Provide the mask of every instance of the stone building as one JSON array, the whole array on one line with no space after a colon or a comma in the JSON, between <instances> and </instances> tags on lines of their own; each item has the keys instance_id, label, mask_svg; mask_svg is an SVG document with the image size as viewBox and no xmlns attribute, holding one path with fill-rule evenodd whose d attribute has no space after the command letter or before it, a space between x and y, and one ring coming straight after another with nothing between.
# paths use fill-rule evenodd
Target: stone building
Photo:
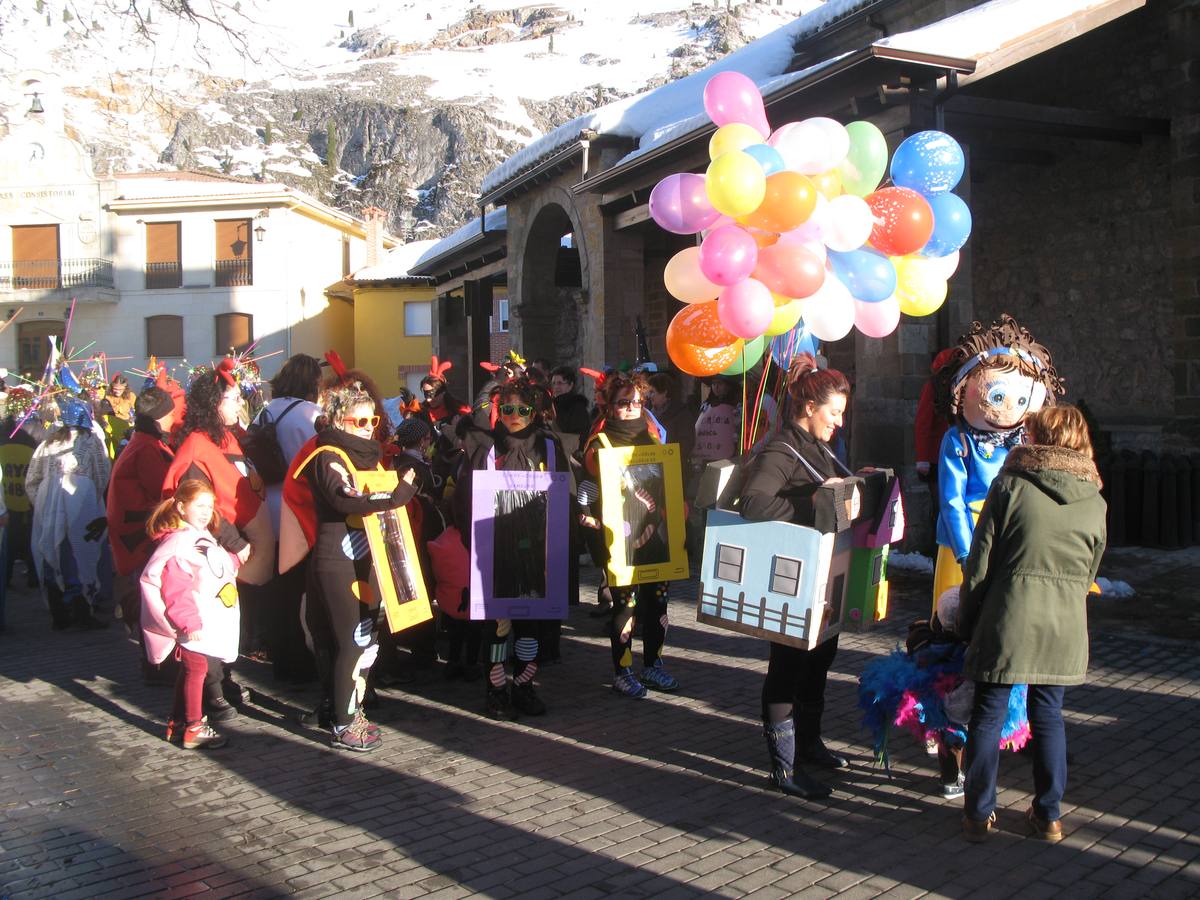
<instances>
[{"instance_id":1,"label":"stone building","mask_svg":"<svg viewBox=\"0 0 1200 900\"><path fill-rule=\"evenodd\" d=\"M1085 402L1116 445L1155 446L1193 436L1200 421L1200 119L1195 82L1200 6L1193 0L991 0L866 0L825 5L697 74L578 118L530 145L487 177L479 205L506 207L506 234L491 238L488 253L455 256L455 284L503 278L510 304L512 341L525 354L592 366L635 358L634 321L644 319L652 353L665 363L664 333L679 305L662 288L666 260L695 239L665 233L649 219L647 200L654 183L674 171L704 171L712 125L702 113L702 86L718 68L744 71L759 82L772 126L816 115L877 123L893 148L910 133L934 127L956 136L968 155L968 172L957 190L970 205L975 225L945 305L936 316L904 320L893 336L880 340L854 335L824 350L855 381L850 442L854 462L911 466L913 414L932 356L972 321L1011 312L1052 349L1072 400Z\"/></svg>"}]
</instances>

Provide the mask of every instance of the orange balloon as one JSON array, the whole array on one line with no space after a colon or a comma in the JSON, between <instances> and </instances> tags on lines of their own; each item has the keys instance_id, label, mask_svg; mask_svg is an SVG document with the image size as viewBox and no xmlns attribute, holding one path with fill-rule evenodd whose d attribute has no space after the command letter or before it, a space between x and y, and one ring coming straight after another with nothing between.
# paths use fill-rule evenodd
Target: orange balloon
<instances>
[{"instance_id":1,"label":"orange balloon","mask_svg":"<svg viewBox=\"0 0 1200 900\"><path fill-rule=\"evenodd\" d=\"M774 232L765 231L755 228L747 228L746 230L756 242L757 246L761 249L774 245L778 242L780 235Z\"/></svg>"},{"instance_id":2,"label":"orange balloon","mask_svg":"<svg viewBox=\"0 0 1200 900\"><path fill-rule=\"evenodd\" d=\"M841 195L843 191L841 176L837 169L833 169L819 174L809 176L817 191L823 195L826 199L831 200Z\"/></svg>"},{"instance_id":3,"label":"orange balloon","mask_svg":"<svg viewBox=\"0 0 1200 900\"><path fill-rule=\"evenodd\" d=\"M667 338L667 351L669 357L679 370L694 377L705 377L721 373L737 360L744 344L744 340L736 339L729 347L704 348L672 338L671 332L668 327Z\"/></svg>"},{"instance_id":4,"label":"orange balloon","mask_svg":"<svg viewBox=\"0 0 1200 900\"><path fill-rule=\"evenodd\" d=\"M683 342L706 348L723 348L738 340L738 337L724 328L719 319L717 311L717 301L691 304L679 310L668 327L668 338L673 331L678 339Z\"/></svg>"},{"instance_id":5,"label":"orange balloon","mask_svg":"<svg viewBox=\"0 0 1200 900\"><path fill-rule=\"evenodd\" d=\"M809 219L817 204L817 189L808 177L792 171L782 171L769 176L766 180L766 193L762 201L754 211L741 217L739 221L749 226L771 232L780 233L793 230Z\"/></svg>"}]
</instances>

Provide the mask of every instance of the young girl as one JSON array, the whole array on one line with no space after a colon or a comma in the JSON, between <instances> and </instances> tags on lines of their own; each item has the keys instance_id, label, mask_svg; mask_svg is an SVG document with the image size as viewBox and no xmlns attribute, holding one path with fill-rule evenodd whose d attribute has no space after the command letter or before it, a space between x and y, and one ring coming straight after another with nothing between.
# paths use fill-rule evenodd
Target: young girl
<instances>
[{"instance_id":1,"label":"young girl","mask_svg":"<svg viewBox=\"0 0 1200 900\"><path fill-rule=\"evenodd\" d=\"M158 665L174 650L180 663L172 712L165 731L168 742L180 741L185 749L216 748L227 744L227 738L218 734L202 714L203 694L210 669L219 680L220 661L232 663L237 659L240 617L235 580L239 559L216 542L215 535L220 524L213 489L201 480L190 479L180 482L173 497L163 501L151 514L146 528L151 537L161 540L141 575L142 599L141 621L149 660Z\"/></svg>"}]
</instances>

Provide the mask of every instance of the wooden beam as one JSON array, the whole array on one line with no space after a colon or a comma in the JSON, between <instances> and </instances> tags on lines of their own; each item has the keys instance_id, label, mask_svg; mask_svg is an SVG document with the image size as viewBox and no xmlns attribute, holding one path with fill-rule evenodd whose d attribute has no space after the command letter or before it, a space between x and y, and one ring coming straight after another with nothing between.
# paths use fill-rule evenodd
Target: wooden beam
<instances>
[{"instance_id":1,"label":"wooden beam","mask_svg":"<svg viewBox=\"0 0 1200 900\"><path fill-rule=\"evenodd\" d=\"M614 218L614 229L618 231L632 227L650 219L649 203L644 203L633 208L617 214Z\"/></svg>"},{"instance_id":2,"label":"wooden beam","mask_svg":"<svg viewBox=\"0 0 1200 900\"><path fill-rule=\"evenodd\" d=\"M1165 119L1125 116L1095 111L957 94L948 99L944 107L947 117L959 120L960 125L1020 130L1096 139L1139 142L1145 135L1169 135L1171 122Z\"/></svg>"}]
</instances>

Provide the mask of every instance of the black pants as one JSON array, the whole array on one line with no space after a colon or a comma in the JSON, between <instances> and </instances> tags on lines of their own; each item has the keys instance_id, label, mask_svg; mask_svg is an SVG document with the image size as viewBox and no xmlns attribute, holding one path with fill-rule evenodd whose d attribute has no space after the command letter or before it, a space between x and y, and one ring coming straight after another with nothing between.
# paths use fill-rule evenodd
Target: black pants
<instances>
[{"instance_id":1,"label":"black pants","mask_svg":"<svg viewBox=\"0 0 1200 900\"><path fill-rule=\"evenodd\" d=\"M328 662L322 675L323 685L328 684L332 697L334 724L340 727L352 722L365 693L365 677L378 651L375 632L379 609L378 599L372 595L372 603L362 603L352 592L353 569L341 561L329 561L314 555L310 570L308 603L316 608L309 611L310 632L315 623L318 631L326 631L321 639Z\"/></svg>"},{"instance_id":2,"label":"black pants","mask_svg":"<svg viewBox=\"0 0 1200 900\"><path fill-rule=\"evenodd\" d=\"M792 704L797 744L802 745L820 736L825 691L828 673L837 650L839 636L835 636L811 650L804 650L778 643L771 642L768 669L762 691L762 717L764 723L770 723L769 706L776 704Z\"/></svg>"},{"instance_id":3,"label":"black pants","mask_svg":"<svg viewBox=\"0 0 1200 900\"><path fill-rule=\"evenodd\" d=\"M490 689L501 690L507 686L507 675L505 665L510 654L508 643L510 634L513 638L512 654L515 658L513 665L513 684L518 685L532 683L538 668L537 661L543 627L546 623L541 620L488 620L484 626L484 633L487 639L489 667L488 676Z\"/></svg>"},{"instance_id":4,"label":"black pants","mask_svg":"<svg viewBox=\"0 0 1200 900\"><path fill-rule=\"evenodd\" d=\"M26 563L28 585L32 587L38 583L38 575L33 558L31 540L33 510L18 512L9 510L9 521L5 535L6 549L5 573L6 584L10 582L15 562L19 559Z\"/></svg>"},{"instance_id":5,"label":"black pants","mask_svg":"<svg viewBox=\"0 0 1200 900\"><path fill-rule=\"evenodd\" d=\"M314 670L313 658L306 645L301 619L301 606L306 587L307 559L283 574L275 574L263 589L261 597L262 628L269 651L275 678L300 680L311 677Z\"/></svg>"},{"instance_id":6,"label":"black pants","mask_svg":"<svg viewBox=\"0 0 1200 900\"><path fill-rule=\"evenodd\" d=\"M449 639L448 657L447 662L474 665L478 664L484 629L484 622L459 619L444 614L443 619L444 627ZM465 660L463 657L465 649Z\"/></svg>"},{"instance_id":7,"label":"black pants","mask_svg":"<svg viewBox=\"0 0 1200 900\"><path fill-rule=\"evenodd\" d=\"M668 625L668 582L649 582L634 586L611 587L613 602L610 623L610 642L613 665L616 671L632 666L632 640L635 623L640 623L642 628L644 667L654 666L660 657Z\"/></svg>"}]
</instances>

